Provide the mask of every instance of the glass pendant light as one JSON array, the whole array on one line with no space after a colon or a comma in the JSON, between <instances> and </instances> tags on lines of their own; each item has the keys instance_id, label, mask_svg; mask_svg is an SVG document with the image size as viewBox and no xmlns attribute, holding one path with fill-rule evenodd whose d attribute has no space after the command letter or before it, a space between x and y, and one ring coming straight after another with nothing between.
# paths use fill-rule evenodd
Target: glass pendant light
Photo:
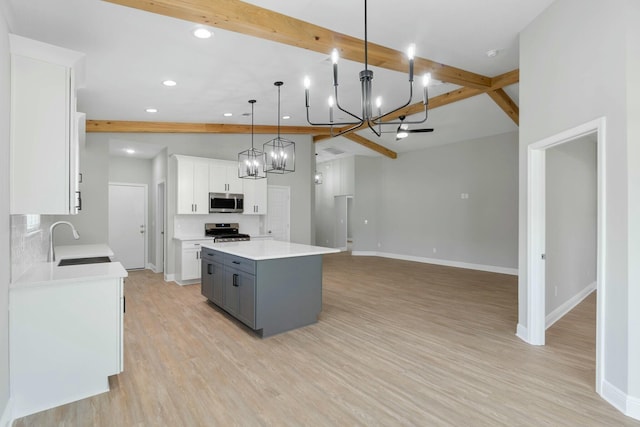
<instances>
[{"instance_id":1,"label":"glass pendant light","mask_svg":"<svg viewBox=\"0 0 640 427\"><path fill-rule=\"evenodd\" d=\"M264 167L266 172L283 174L295 171L295 142L281 137L280 134L280 89L283 84L280 80L273 84L278 88L278 133L277 137L263 144L264 160Z\"/></svg>"},{"instance_id":2,"label":"glass pendant light","mask_svg":"<svg viewBox=\"0 0 640 427\"><path fill-rule=\"evenodd\" d=\"M238 174L239 178L250 179L261 179L266 178L265 168L263 163L264 159L263 152L260 151L254 148L254 105L257 100L251 100L247 101L251 104L251 148L239 153L238 156Z\"/></svg>"}]
</instances>

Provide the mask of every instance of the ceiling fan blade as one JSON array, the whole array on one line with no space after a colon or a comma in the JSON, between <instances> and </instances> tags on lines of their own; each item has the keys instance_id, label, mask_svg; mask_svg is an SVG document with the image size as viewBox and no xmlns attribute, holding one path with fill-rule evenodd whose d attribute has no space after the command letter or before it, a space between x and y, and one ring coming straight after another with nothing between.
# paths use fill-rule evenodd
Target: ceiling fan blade
<instances>
[{"instance_id":1,"label":"ceiling fan blade","mask_svg":"<svg viewBox=\"0 0 640 427\"><path fill-rule=\"evenodd\" d=\"M432 132L435 130L432 128L426 128L422 129L412 129L406 130L406 132L411 133L417 133L428 132Z\"/></svg>"}]
</instances>

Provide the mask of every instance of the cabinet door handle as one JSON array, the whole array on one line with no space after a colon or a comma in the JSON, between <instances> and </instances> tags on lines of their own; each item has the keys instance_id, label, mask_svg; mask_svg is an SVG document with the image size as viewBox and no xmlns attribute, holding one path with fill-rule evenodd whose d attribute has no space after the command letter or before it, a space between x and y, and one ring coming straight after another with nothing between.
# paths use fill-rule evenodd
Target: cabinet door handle
<instances>
[{"instance_id":1,"label":"cabinet door handle","mask_svg":"<svg viewBox=\"0 0 640 427\"><path fill-rule=\"evenodd\" d=\"M211 275L212 273L213 275L213 265L211 264L207 264L207 274Z\"/></svg>"},{"instance_id":2,"label":"cabinet door handle","mask_svg":"<svg viewBox=\"0 0 640 427\"><path fill-rule=\"evenodd\" d=\"M197 204L194 204L194 208L195 206L194 211L195 212L197 212L198 211Z\"/></svg>"},{"instance_id":3,"label":"cabinet door handle","mask_svg":"<svg viewBox=\"0 0 640 427\"><path fill-rule=\"evenodd\" d=\"M233 264L239 265L241 263L238 261L232 261Z\"/></svg>"},{"instance_id":4,"label":"cabinet door handle","mask_svg":"<svg viewBox=\"0 0 640 427\"><path fill-rule=\"evenodd\" d=\"M77 206L76 207L78 211L82 210L82 202L81 193L80 191L76 191Z\"/></svg>"},{"instance_id":5,"label":"cabinet door handle","mask_svg":"<svg viewBox=\"0 0 640 427\"><path fill-rule=\"evenodd\" d=\"M238 280L238 274L233 274L233 283L232 283L234 287L238 287L239 286L238 283L237 278Z\"/></svg>"}]
</instances>

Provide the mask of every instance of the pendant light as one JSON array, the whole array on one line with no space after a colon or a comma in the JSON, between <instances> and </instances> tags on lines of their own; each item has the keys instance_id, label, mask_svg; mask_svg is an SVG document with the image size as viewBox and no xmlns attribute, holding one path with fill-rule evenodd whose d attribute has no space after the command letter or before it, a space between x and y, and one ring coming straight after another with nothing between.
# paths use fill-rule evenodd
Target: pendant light
<instances>
[{"instance_id":1,"label":"pendant light","mask_svg":"<svg viewBox=\"0 0 640 427\"><path fill-rule=\"evenodd\" d=\"M273 84L278 88L278 132L277 137L263 144L264 160L264 167L266 172L283 174L295 171L295 142L281 137L280 134L280 89L283 84L280 80Z\"/></svg>"},{"instance_id":2,"label":"pendant light","mask_svg":"<svg viewBox=\"0 0 640 427\"><path fill-rule=\"evenodd\" d=\"M261 179L266 178L265 168L263 163L264 159L263 152L259 151L254 148L254 105L257 100L251 100L247 101L251 104L251 148L239 153L238 156L238 174L239 178L250 179Z\"/></svg>"}]
</instances>

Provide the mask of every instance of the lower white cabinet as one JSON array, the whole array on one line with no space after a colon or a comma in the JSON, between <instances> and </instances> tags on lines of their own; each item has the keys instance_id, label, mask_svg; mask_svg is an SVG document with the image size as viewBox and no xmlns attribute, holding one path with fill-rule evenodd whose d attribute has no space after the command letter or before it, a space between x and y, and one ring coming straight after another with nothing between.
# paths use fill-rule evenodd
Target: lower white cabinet
<instances>
[{"instance_id":1,"label":"lower white cabinet","mask_svg":"<svg viewBox=\"0 0 640 427\"><path fill-rule=\"evenodd\" d=\"M195 283L201 279L201 246L208 243L211 243L213 239L208 240L192 241L193 240L180 241L178 249L176 252L176 282L180 285L190 284Z\"/></svg>"},{"instance_id":2,"label":"lower white cabinet","mask_svg":"<svg viewBox=\"0 0 640 427\"><path fill-rule=\"evenodd\" d=\"M27 286L10 289L10 380L14 408L13 416L17 418L101 393L109 390L108 377L123 371L123 313L124 309L123 278L105 278L64 281L36 286Z\"/></svg>"}]
</instances>

